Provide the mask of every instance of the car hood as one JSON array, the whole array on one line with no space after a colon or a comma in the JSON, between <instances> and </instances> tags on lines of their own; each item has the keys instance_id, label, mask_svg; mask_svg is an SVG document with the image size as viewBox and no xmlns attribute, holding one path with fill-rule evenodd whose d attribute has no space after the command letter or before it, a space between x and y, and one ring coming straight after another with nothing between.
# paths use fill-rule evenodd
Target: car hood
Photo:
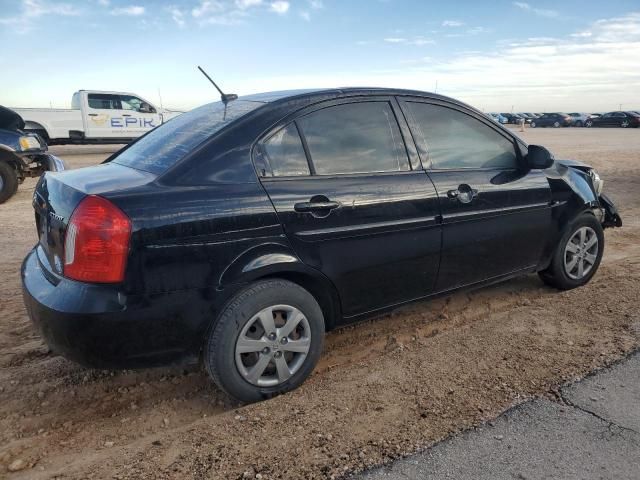
<instances>
[{"instance_id":1,"label":"car hood","mask_svg":"<svg viewBox=\"0 0 640 480\"><path fill-rule=\"evenodd\" d=\"M569 167L577 168L581 170L591 170L593 167L580 161L568 159L561 159L559 160L557 159L554 161L564 166Z\"/></svg>"},{"instance_id":2,"label":"car hood","mask_svg":"<svg viewBox=\"0 0 640 480\"><path fill-rule=\"evenodd\" d=\"M25 125L24 121L21 116L14 111L10 109L0 105L0 129L11 130L18 131L23 129Z\"/></svg>"}]
</instances>

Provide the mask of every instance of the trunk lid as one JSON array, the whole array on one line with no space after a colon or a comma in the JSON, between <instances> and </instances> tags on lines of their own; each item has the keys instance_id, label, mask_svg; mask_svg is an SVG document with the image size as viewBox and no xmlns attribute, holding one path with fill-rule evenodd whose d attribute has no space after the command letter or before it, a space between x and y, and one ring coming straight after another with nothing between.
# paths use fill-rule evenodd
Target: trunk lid
<instances>
[{"instance_id":1,"label":"trunk lid","mask_svg":"<svg viewBox=\"0 0 640 480\"><path fill-rule=\"evenodd\" d=\"M35 212L35 220L39 240L38 257L45 268L57 275L62 275L64 263L64 251L65 233L74 210L87 195L100 195L132 188L153 181L156 177L149 173L136 170L116 164L105 164L97 166L55 173L49 171L42 176L36 187L33 198L33 205Z\"/></svg>"}]
</instances>

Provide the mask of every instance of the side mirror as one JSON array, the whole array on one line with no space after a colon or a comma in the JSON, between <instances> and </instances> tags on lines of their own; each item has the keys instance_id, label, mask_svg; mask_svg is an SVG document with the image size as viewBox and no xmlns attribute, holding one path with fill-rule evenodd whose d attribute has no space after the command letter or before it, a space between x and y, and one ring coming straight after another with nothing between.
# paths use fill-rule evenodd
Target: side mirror
<instances>
[{"instance_id":1,"label":"side mirror","mask_svg":"<svg viewBox=\"0 0 640 480\"><path fill-rule=\"evenodd\" d=\"M528 165L531 169L544 169L548 168L552 166L554 162L554 158L550 151L544 147L537 145L529 145L528 149L528 153L526 157Z\"/></svg>"}]
</instances>

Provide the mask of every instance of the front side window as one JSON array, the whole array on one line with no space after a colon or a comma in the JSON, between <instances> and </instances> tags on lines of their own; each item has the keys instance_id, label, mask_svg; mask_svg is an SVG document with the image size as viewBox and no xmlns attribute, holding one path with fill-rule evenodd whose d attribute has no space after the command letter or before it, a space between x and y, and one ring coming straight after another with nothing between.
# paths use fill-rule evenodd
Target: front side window
<instances>
[{"instance_id":1,"label":"front side window","mask_svg":"<svg viewBox=\"0 0 640 480\"><path fill-rule=\"evenodd\" d=\"M120 99L118 95L104 94L88 94L88 104L90 108L97 109L121 109Z\"/></svg>"},{"instance_id":2,"label":"front side window","mask_svg":"<svg viewBox=\"0 0 640 480\"><path fill-rule=\"evenodd\" d=\"M155 109L146 102L137 97L132 96L128 95L121 95L120 98L123 111L124 110L131 110L136 112L147 113L155 113Z\"/></svg>"},{"instance_id":3,"label":"front side window","mask_svg":"<svg viewBox=\"0 0 640 480\"><path fill-rule=\"evenodd\" d=\"M292 123L273 134L264 144L264 151L271 167L272 174L275 176L286 176L309 175L309 167L302 143L295 124Z\"/></svg>"},{"instance_id":4,"label":"front side window","mask_svg":"<svg viewBox=\"0 0 640 480\"><path fill-rule=\"evenodd\" d=\"M430 160L432 169L491 168L514 169L518 167L516 152L512 141L478 120L471 116L450 108L431 104L412 102L406 102L413 120L414 135L420 154Z\"/></svg>"},{"instance_id":5,"label":"front side window","mask_svg":"<svg viewBox=\"0 0 640 480\"><path fill-rule=\"evenodd\" d=\"M313 165L318 175L404 171L409 169L408 158L396 119L390 104L386 102L362 102L332 106L309 114L297 120L299 126L306 140Z\"/></svg>"}]
</instances>

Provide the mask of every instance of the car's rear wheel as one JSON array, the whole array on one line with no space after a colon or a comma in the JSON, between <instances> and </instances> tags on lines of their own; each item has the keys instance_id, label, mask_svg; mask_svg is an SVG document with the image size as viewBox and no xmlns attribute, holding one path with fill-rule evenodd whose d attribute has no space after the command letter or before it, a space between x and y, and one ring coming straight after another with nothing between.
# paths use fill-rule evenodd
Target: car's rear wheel
<instances>
[{"instance_id":1,"label":"car's rear wheel","mask_svg":"<svg viewBox=\"0 0 640 480\"><path fill-rule=\"evenodd\" d=\"M585 122L585 126L588 128L591 128L593 126L593 122L592 120L588 120Z\"/></svg>"},{"instance_id":2,"label":"car's rear wheel","mask_svg":"<svg viewBox=\"0 0 640 480\"><path fill-rule=\"evenodd\" d=\"M620 125L623 128L627 128L629 125L629 121L627 120L623 120Z\"/></svg>"},{"instance_id":3,"label":"car's rear wheel","mask_svg":"<svg viewBox=\"0 0 640 480\"><path fill-rule=\"evenodd\" d=\"M537 125L535 121L532 121L530 124L530 125L532 128L536 128Z\"/></svg>"},{"instance_id":4,"label":"car's rear wheel","mask_svg":"<svg viewBox=\"0 0 640 480\"><path fill-rule=\"evenodd\" d=\"M0 161L0 204L5 202L15 194L18 188L19 183L17 173L12 166L4 161Z\"/></svg>"},{"instance_id":5,"label":"car's rear wheel","mask_svg":"<svg viewBox=\"0 0 640 480\"><path fill-rule=\"evenodd\" d=\"M577 122L576 120L575 127L581 127L583 126L583 122L579 120Z\"/></svg>"},{"instance_id":6,"label":"car's rear wheel","mask_svg":"<svg viewBox=\"0 0 640 480\"><path fill-rule=\"evenodd\" d=\"M604 236L602 226L591 213L583 213L568 226L557 247L549 267L544 271L540 272L540 276L545 283L563 290L575 288L588 283L598 269L602 257L604 246Z\"/></svg>"},{"instance_id":7,"label":"car's rear wheel","mask_svg":"<svg viewBox=\"0 0 640 480\"><path fill-rule=\"evenodd\" d=\"M209 335L204 353L204 362L208 372L219 387L233 397L244 402L259 401L291 390L303 383L313 370L321 354L324 337L324 318L318 303L310 293L295 283L278 279L271 279L258 282L239 293L225 308Z\"/></svg>"}]
</instances>

